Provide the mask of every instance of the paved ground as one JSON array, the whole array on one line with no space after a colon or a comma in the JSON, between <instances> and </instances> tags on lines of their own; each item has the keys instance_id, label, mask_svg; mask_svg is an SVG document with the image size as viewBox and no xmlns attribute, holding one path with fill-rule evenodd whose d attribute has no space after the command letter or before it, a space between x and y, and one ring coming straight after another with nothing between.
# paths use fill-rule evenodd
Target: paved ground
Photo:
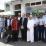
<instances>
[{"instance_id":1,"label":"paved ground","mask_svg":"<svg viewBox=\"0 0 46 46\"><path fill-rule=\"evenodd\" d=\"M41 41L32 43L28 43L24 41L20 41L20 40L16 42L13 42L5 43L6 38L5 40L0 39L0 46L46 46L46 43L45 43ZM21 37L21 35L18 36Z\"/></svg>"},{"instance_id":2,"label":"paved ground","mask_svg":"<svg viewBox=\"0 0 46 46\"><path fill-rule=\"evenodd\" d=\"M32 43L28 43L24 41L20 41L20 40L16 42L15 42L3 43L5 42L0 40L0 46L46 46L46 43L42 42L41 41Z\"/></svg>"}]
</instances>

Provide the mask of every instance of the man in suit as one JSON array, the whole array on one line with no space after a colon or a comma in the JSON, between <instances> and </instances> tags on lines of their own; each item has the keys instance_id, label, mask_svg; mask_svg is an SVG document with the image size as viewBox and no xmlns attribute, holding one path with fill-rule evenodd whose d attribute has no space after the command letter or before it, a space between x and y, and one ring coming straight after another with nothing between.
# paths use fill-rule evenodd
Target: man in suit
<instances>
[{"instance_id":1,"label":"man in suit","mask_svg":"<svg viewBox=\"0 0 46 46\"><path fill-rule=\"evenodd\" d=\"M11 33L12 35L11 26L11 20L10 16L8 17L7 18L7 23L5 24L7 24L6 35L5 33L6 37L4 38L6 38L6 42L10 42L11 40Z\"/></svg>"},{"instance_id":2,"label":"man in suit","mask_svg":"<svg viewBox=\"0 0 46 46\"><path fill-rule=\"evenodd\" d=\"M27 19L25 14L24 13L20 20L21 28L21 30L22 40L26 41L27 37Z\"/></svg>"}]
</instances>

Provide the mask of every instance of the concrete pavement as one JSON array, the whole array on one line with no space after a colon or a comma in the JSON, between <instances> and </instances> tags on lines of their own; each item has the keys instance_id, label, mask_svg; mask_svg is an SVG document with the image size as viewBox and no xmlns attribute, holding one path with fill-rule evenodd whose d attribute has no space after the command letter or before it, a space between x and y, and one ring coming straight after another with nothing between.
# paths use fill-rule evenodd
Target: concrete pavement
<instances>
[{"instance_id":1,"label":"concrete pavement","mask_svg":"<svg viewBox=\"0 0 46 46\"><path fill-rule=\"evenodd\" d=\"M0 42L0 46L13 46L13 45L2 43L4 42Z\"/></svg>"},{"instance_id":2,"label":"concrete pavement","mask_svg":"<svg viewBox=\"0 0 46 46\"><path fill-rule=\"evenodd\" d=\"M20 41L20 40L16 42L12 42L6 43L2 40L0 40L0 46L46 46L46 43L45 43L41 41L32 43L28 43L24 41Z\"/></svg>"}]
</instances>

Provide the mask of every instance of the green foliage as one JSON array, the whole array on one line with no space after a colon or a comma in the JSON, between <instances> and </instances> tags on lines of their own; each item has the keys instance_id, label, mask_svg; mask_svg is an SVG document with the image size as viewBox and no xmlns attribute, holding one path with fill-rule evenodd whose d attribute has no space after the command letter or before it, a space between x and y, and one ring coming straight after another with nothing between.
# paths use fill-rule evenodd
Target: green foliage
<instances>
[{"instance_id":1,"label":"green foliage","mask_svg":"<svg viewBox=\"0 0 46 46\"><path fill-rule=\"evenodd\" d=\"M41 16L43 14L43 10L41 9L32 9L32 15L35 16Z\"/></svg>"}]
</instances>

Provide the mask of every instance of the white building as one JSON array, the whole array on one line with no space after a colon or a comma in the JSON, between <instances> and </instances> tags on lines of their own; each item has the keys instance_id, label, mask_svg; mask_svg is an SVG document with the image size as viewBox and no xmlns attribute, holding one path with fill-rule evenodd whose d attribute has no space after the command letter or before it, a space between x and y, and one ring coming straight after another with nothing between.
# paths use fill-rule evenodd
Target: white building
<instances>
[{"instance_id":1,"label":"white building","mask_svg":"<svg viewBox=\"0 0 46 46\"><path fill-rule=\"evenodd\" d=\"M5 11L10 11L15 13L13 14L18 14L20 11L21 15L21 17L23 13L31 13L33 8L33 10L37 9L41 9L38 11L42 12L40 11L45 12L46 10L46 0L14 0L12 1L11 1L7 3L6 3L5 7L6 5Z\"/></svg>"}]
</instances>

